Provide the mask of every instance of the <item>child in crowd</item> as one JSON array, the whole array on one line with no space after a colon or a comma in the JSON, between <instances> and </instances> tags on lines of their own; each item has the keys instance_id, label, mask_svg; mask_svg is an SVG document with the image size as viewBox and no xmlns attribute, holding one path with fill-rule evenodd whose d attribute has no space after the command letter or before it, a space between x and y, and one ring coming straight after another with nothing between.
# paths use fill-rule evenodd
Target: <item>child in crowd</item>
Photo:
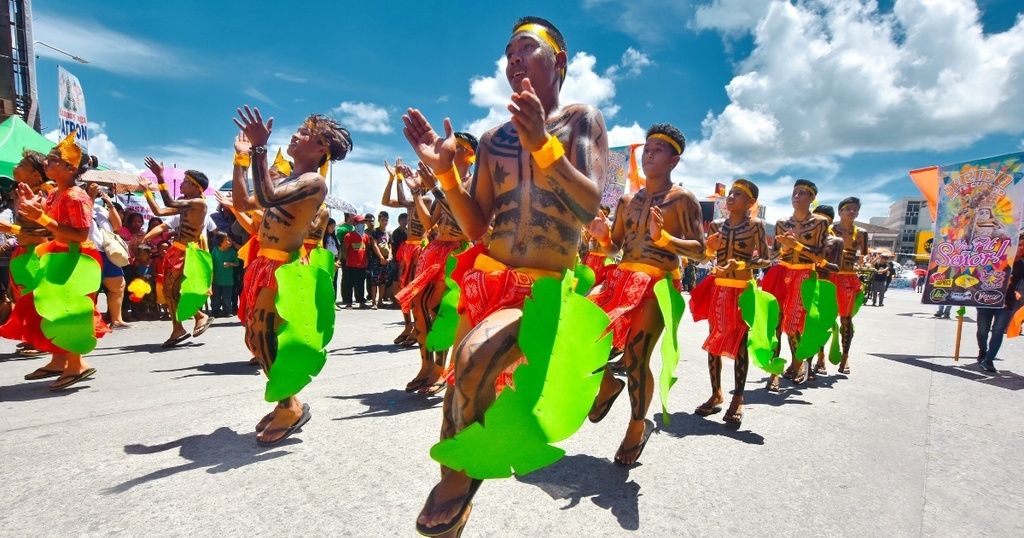
<instances>
[{"instance_id":1,"label":"child in crowd","mask_svg":"<svg viewBox=\"0 0 1024 538\"><path fill-rule=\"evenodd\" d=\"M166 241L161 241L157 246L157 254L154 260L154 275L156 294L156 301L159 314L159 319L164 320L170 319L167 307L168 304L164 296L163 291L164 276L163 267L163 259L170 247L170 242Z\"/></svg>"},{"instance_id":2,"label":"child in crowd","mask_svg":"<svg viewBox=\"0 0 1024 538\"><path fill-rule=\"evenodd\" d=\"M149 284L151 289L139 302L133 302L132 309L136 320L156 320L159 316L157 306L155 273L157 264L152 254L152 247L146 243L142 243L137 247L132 265L134 269L134 278L143 280Z\"/></svg>"},{"instance_id":3,"label":"child in crowd","mask_svg":"<svg viewBox=\"0 0 1024 538\"><path fill-rule=\"evenodd\" d=\"M237 252L227 234L221 231L216 231L212 236L217 247L211 250L211 254L213 261L213 291L212 304L214 317L231 317L237 312L236 296L234 292L235 282L235 268L240 265Z\"/></svg>"}]
</instances>

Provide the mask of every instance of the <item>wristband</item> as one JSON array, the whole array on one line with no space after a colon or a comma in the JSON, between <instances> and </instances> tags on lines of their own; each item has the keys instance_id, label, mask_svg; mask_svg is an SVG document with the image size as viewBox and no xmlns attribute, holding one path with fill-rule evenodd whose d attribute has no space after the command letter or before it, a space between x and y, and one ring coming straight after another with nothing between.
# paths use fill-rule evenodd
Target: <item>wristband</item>
<instances>
[{"instance_id":1,"label":"wristband","mask_svg":"<svg viewBox=\"0 0 1024 538\"><path fill-rule=\"evenodd\" d=\"M36 220L37 223L44 228L47 228L50 223L54 222L54 220L43 212Z\"/></svg>"},{"instance_id":2,"label":"wristband","mask_svg":"<svg viewBox=\"0 0 1024 538\"><path fill-rule=\"evenodd\" d=\"M549 167L565 154L564 148L558 138L549 134L545 143L542 147L535 151L531 152L531 154L538 165L541 169L545 169Z\"/></svg>"},{"instance_id":3,"label":"wristband","mask_svg":"<svg viewBox=\"0 0 1024 538\"><path fill-rule=\"evenodd\" d=\"M457 170L454 166L447 171L440 173L434 173L440 184L442 190L446 192L454 190L462 183Z\"/></svg>"},{"instance_id":4,"label":"wristband","mask_svg":"<svg viewBox=\"0 0 1024 538\"><path fill-rule=\"evenodd\" d=\"M827 260L823 259L816 263L816 266L820 268L825 269L828 264Z\"/></svg>"},{"instance_id":5,"label":"wristband","mask_svg":"<svg viewBox=\"0 0 1024 538\"><path fill-rule=\"evenodd\" d=\"M741 271L745 270L747 266L746 262L744 261L738 261L736 265L736 270Z\"/></svg>"},{"instance_id":6,"label":"wristband","mask_svg":"<svg viewBox=\"0 0 1024 538\"><path fill-rule=\"evenodd\" d=\"M150 200L154 200L154 195L151 191L147 190L146 189L143 193L144 197Z\"/></svg>"},{"instance_id":7,"label":"wristband","mask_svg":"<svg viewBox=\"0 0 1024 538\"><path fill-rule=\"evenodd\" d=\"M598 242L600 246L605 247L609 246L612 242L610 236L603 239L598 239Z\"/></svg>"},{"instance_id":8,"label":"wristband","mask_svg":"<svg viewBox=\"0 0 1024 538\"><path fill-rule=\"evenodd\" d=\"M715 256L717 252L715 249L707 248L706 248L705 252L705 256L708 257L713 257Z\"/></svg>"},{"instance_id":9,"label":"wristband","mask_svg":"<svg viewBox=\"0 0 1024 538\"><path fill-rule=\"evenodd\" d=\"M251 163L251 156L239 153L235 153L233 164L236 166L240 166L244 168L248 168Z\"/></svg>"},{"instance_id":10,"label":"wristband","mask_svg":"<svg viewBox=\"0 0 1024 538\"><path fill-rule=\"evenodd\" d=\"M398 172L395 177L397 177L397 179L401 181L404 180L404 175L400 172Z\"/></svg>"},{"instance_id":11,"label":"wristband","mask_svg":"<svg viewBox=\"0 0 1024 538\"><path fill-rule=\"evenodd\" d=\"M803 251L805 247L804 246L802 243L798 242L796 242L793 248L794 248L795 251Z\"/></svg>"},{"instance_id":12,"label":"wristband","mask_svg":"<svg viewBox=\"0 0 1024 538\"><path fill-rule=\"evenodd\" d=\"M10 226L9 224L10 232L11 234L15 234L15 235L20 233L22 228L20 225L15 224L11 224Z\"/></svg>"},{"instance_id":13,"label":"wristband","mask_svg":"<svg viewBox=\"0 0 1024 538\"><path fill-rule=\"evenodd\" d=\"M660 238L653 243L660 248L664 248L670 244L673 238L662 228Z\"/></svg>"},{"instance_id":14,"label":"wristband","mask_svg":"<svg viewBox=\"0 0 1024 538\"><path fill-rule=\"evenodd\" d=\"M167 192L168 190L166 183L158 183L158 188L160 191Z\"/></svg>"}]
</instances>

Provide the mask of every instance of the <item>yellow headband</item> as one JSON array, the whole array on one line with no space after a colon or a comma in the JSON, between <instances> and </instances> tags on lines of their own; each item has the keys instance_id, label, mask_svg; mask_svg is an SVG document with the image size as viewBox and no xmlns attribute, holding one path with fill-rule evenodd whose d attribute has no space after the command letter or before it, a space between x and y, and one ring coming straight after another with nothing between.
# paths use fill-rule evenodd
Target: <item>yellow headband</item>
<instances>
[{"instance_id":1,"label":"yellow headband","mask_svg":"<svg viewBox=\"0 0 1024 538\"><path fill-rule=\"evenodd\" d=\"M201 197L202 196L205 189L196 179L189 174L184 174L184 178L193 184L199 189L200 193Z\"/></svg>"},{"instance_id":2,"label":"yellow headband","mask_svg":"<svg viewBox=\"0 0 1024 538\"><path fill-rule=\"evenodd\" d=\"M527 32L536 35L546 42L553 50L556 55L562 50L551 36L547 28L535 23L527 23L520 26L513 31L513 35L519 32ZM567 70L563 67L561 73L564 79Z\"/></svg>"},{"instance_id":3,"label":"yellow headband","mask_svg":"<svg viewBox=\"0 0 1024 538\"><path fill-rule=\"evenodd\" d=\"M472 147L472 146L468 141L458 138L457 139L457 143L463 147L467 153L467 161L472 165L475 161L475 152Z\"/></svg>"},{"instance_id":4,"label":"yellow headband","mask_svg":"<svg viewBox=\"0 0 1024 538\"><path fill-rule=\"evenodd\" d=\"M316 127L314 123L310 120L307 120L304 125L311 130L319 139L326 150L326 160L319 170L321 177L326 177L328 169L329 163L331 159L330 147L325 138Z\"/></svg>"},{"instance_id":5,"label":"yellow headband","mask_svg":"<svg viewBox=\"0 0 1024 538\"><path fill-rule=\"evenodd\" d=\"M75 142L77 130L76 128L63 140L55 147L59 150L62 160L74 167L77 168L81 165L82 150Z\"/></svg>"},{"instance_id":6,"label":"yellow headband","mask_svg":"<svg viewBox=\"0 0 1024 538\"><path fill-rule=\"evenodd\" d=\"M740 183L734 183L731 188L735 188L740 190L746 194L746 195L752 199L756 199L749 188L744 185Z\"/></svg>"},{"instance_id":7,"label":"yellow headband","mask_svg":"<svg viewBox=\"0 0 1024 538\"><path fill-rule=\"evenodd\" d=\"M288 160L283 157L281 149L279 147L277 154L273 163L272 167L277 168L277 170L286 176L290 176L292 169L292 164Z\"/></svg>"},{"instance_id":8,"label":"yellow headband","mask_svg":"<svg viewBox=\"0 0 1024 538\"><path fill-rule=\"evenodd\" d=\"M676 150L677 154L681 155L682 151L681 147L678 143L668 136L664 134L660 133L656 133L649 136L648 139L652 138L664 141Z\"/></svg>"},{"instance_id":9,"label":"yellow headband","mask_svg":"<svg viewBox=\"0 0 1024 538\"><path fill-rule=\"evenodd\" d=\"M796 185L793 190L797 189L801 189L806 191L814 198L816 198L816 192L812 189L809 187L805 185Z\"/></svg>"}]
</instances>

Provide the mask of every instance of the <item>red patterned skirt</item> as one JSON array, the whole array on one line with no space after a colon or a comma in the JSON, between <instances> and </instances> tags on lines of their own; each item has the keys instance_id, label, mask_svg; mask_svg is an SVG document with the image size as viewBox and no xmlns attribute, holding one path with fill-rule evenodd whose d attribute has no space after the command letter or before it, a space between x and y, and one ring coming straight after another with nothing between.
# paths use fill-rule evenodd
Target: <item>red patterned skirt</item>
<instances>
[{"instance_id":1,"label":"red patterned skirt","mask_svg":"<svg viewBox=\"0 0 1024 538\"><path fill-rule=\"evenodd\" d=\"M274 290L279 288L274 274L278 267L288 262L275 260L262 256L257 256L246 269L243 284L242 292L239 298L239 305L238 316L244 325L249 326L253 323L254 304L261 289L268 288Z\"/></svg>"},{"instance_id":2,"label":"red patterned skirt","mask_svg":"<svg viewBox=\"0 0 1024 538\"><path fill-rule=\"evenodd\" d=\"M415 278L395 294L395 298L400 304L403 312L408 312L411 307L412 300L421 293L429 283L444 280L447 260L456 250L462 246L462 242L456 241L435 241L424 247L418 257Z\"/></svg>"},{"instance_id":3,"label":"red patterned skirt","mask_svg":"<svg viewBox=\"0 0 1024 538\"><path fill-rule=\"evenodd\" d=\"M781 324L783 332L790 335L802 333L807 312L803 305L801 290L802 283L809 277L813 269L798 269L775 265L767 272L761 282L761 288L770 293L776 298L779 304L781 315Z\"/></svg>"},{"instance_id":4,"label":"red patterned skirt","mask_svg":"<svg viewBox=\"0 0 1024 538\"><path fill-rule=\"evenodd\" d=\"M690 292L691 311L695 318L700 314L702 319L708 319L710 328L709 335L702 348L713 355L735 359L748 328L742 317L738 302L740 295L747 289L747 282L733 279L718 279L710 274L701 283ZM694 308L694 304L700 305L701 313Z\"/></svg>"},{"instance_id":5,"label":"red patterned skirt","mask_svg":"<svg viewBox=\"0 0 1024 538\"><path fill-rule=\"evenodd\" d=\"M858 295L863 289L863 285L856 273L845 273L842 272L831 275L830 281L835 284L837 291L837 299L840 317L847 317L852 314L855 302Z\"/></svg>"},{"instance_id":6,"label":"red patterned skirt","mask_svg":"<svg viewBox=\"0 0 1024 538\"><path fill-rule=\"evenodd\" d=\"M617 349L624 349L633 314L642 304L645 299L655 299L654 285L661 279L647 272L625 269L617 265L609 265L604 282L589 295L589 299L607 313L611 322L609 327L613 333L613 346ZM675 278L672 282L678 290L681 282Z\"/></svg>"},{"instance_id":7,"label":"red patterned skirt","mask_svg":"<svg viewBox=\"0 0 1024 538\"><path fill-rule=\"evenodd\" d=\"M595 275L595 285L602 283L610 266L611 265L606 265L607 256L593 252L588 252L582 263L594 271Z\"/></svg>"}]
</instances>

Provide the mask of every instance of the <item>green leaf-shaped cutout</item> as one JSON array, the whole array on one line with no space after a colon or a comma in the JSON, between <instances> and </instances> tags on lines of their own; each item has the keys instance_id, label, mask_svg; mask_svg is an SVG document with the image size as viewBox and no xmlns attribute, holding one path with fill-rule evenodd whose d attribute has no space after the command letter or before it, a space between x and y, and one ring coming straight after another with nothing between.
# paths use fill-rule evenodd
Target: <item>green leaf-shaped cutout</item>
<instances>
[{"instance_id":1,"label":"green leaf-shaped cutout","mask_svg":"<svg viewBox=\"0 0 1024 538\"><path fill-rule=\"evenodd\" d=\"M41 276L39 270L40 261L39 257L35 252L36 244L25 245L26 251L11 260L10 265L11 276L16 284L24 288L22 293L30 293L38 286Z\"/></svg>"},{"instance_id":2,"label":"green leaf-shaped cutout","mask_svg":"<svg viewBox=\"0 0 1024 538\"><path fill-rule=\"evenodd\" d=\"M738 301L741 311L742 318L749 328L747 342L748 355L752 364L771 374L781 375L785 367L786 361L775 356L775 349L779 343L775 333L779 322L779 305L775 297L769 293L757 288L754 281L750 281L747 288L740 296Z\"/></svg>"},{"instance_id":3,"label":"green leaf-shaped cutout","mask_svg":"<svg viewBox=\"0 0 1024 538\"><path fill-rule=\"evenodd\" d=\"M275 272L278 288L275 304L278 314L282 321L277 333L277 351L275 360L270 369L264 398L270 402L279 401L296 395L321 371L326 361L326 346L333 336L335 319L334 310L335 293L331 276L319 266L301 264L300 259L278 267Z\"/></svg>"},{"instance_id":4,"label":"green leaf-shaped cutout","mask_svg":"<svg viewBox=\"0 0 1024 538\"><path fill-rule=\"evenodd\" d=\"M574 273L567 271L562 281L543 277L534 283L532 297L525 302L520 326L518 343L527 361L516 369L513 377L515 389L506 388L485 413L483 423L473 423L456 435L433 446L430 453L432 458L449 468L465 471L469 476L480 479L510 477L513 470L521 476L555 462L565 451L548 444L567 438L583 424L600 387L601 373L611 347L611 334L601 337L609 323L607 315L590 301L572 291Z\"/></svg>"},{"instance_id":5,"label":"green leaf-shaped cutout","mask_svg":"<svg viewBox=\"0 0 1024 538\"><path fill-rule=\"evenodd\" d=\"M460 321L457 309L461 294L461 289L451 277L452 272L457 265L458 259L454 256L450 256L446 262L445 277L447 289L442 296L439 306L438 313L434 320L426 339L426 348L432 352L437 352L452 348Z\"/></svg>"},{"instance_id":6,"label":"green leaf-shaped cutout","mask_svg":"<svg viewBox=\"0 0 1024 538\"><path fill-rule=\"evenodd\" d=\"M212 282L213 268L213 262L210 253L200 248L194 243L190 243L186 248L179 303L175 315L175 319L180 322L193 317L207 303Z\"/></svg>"},{"instance_id":7,"label":"green leaf-shaped cutout","mask_svg":"<svg viewBox=\"0 0 1024 538\"><path fill-rule=\"evenodd\" d=\"M97 291L101 278L101 270L99 264L92 257L80 254L76 245L71 252L51 253L44 254L40 260L38 284L34 291L33 301L36 309L42 319L41 330L56 346L71 353L86 354L92 351L97 343L93 317L94 304L89 295Z\"/></svg>"},{"instance_id":8,"label":"green leaf-shaped cutout","mask_svg":"<svg viewBox=\"0 0 1024 538\"><path fill-rule=\"evenodd\" d=\"M801 360L814 356L828 341L830 330L838 315L838 308L835 285L830 281L817 278L816 272L812 271L809 277L801 283L801 296L806 313L803 330L800 336L800 341L796 351L796 358Z\"/></svg>"},{"instance_id":9,"label":"green leaf-shaped cutout","mask_svg":"<svg viewBox=\"0 0 1024 538\"><path fill-rule=\"evenodd\" d=\"M576 277L575 292L580 295L586 296L596 283L596 273L589 267L582 264L577 264L574 270Z\"/></svg>"},{"instance_id":10,"label":"green leaf-shaped cutout","mask_svg":"<svg viewBox=\"0 0 1024 538\"><path fill-rule=\"evenodd\" d=\"M674 374L680 358L678 334L679 323L685 311L685 301L681 294L672 285L671 276L667 276L655 284L654 291L665 325L665 331L661 343L662 367L659 386L662 409L662 418L665 425L669 425L668 396L670 390L677 380Z\"/></svg>"}]
</instances>

